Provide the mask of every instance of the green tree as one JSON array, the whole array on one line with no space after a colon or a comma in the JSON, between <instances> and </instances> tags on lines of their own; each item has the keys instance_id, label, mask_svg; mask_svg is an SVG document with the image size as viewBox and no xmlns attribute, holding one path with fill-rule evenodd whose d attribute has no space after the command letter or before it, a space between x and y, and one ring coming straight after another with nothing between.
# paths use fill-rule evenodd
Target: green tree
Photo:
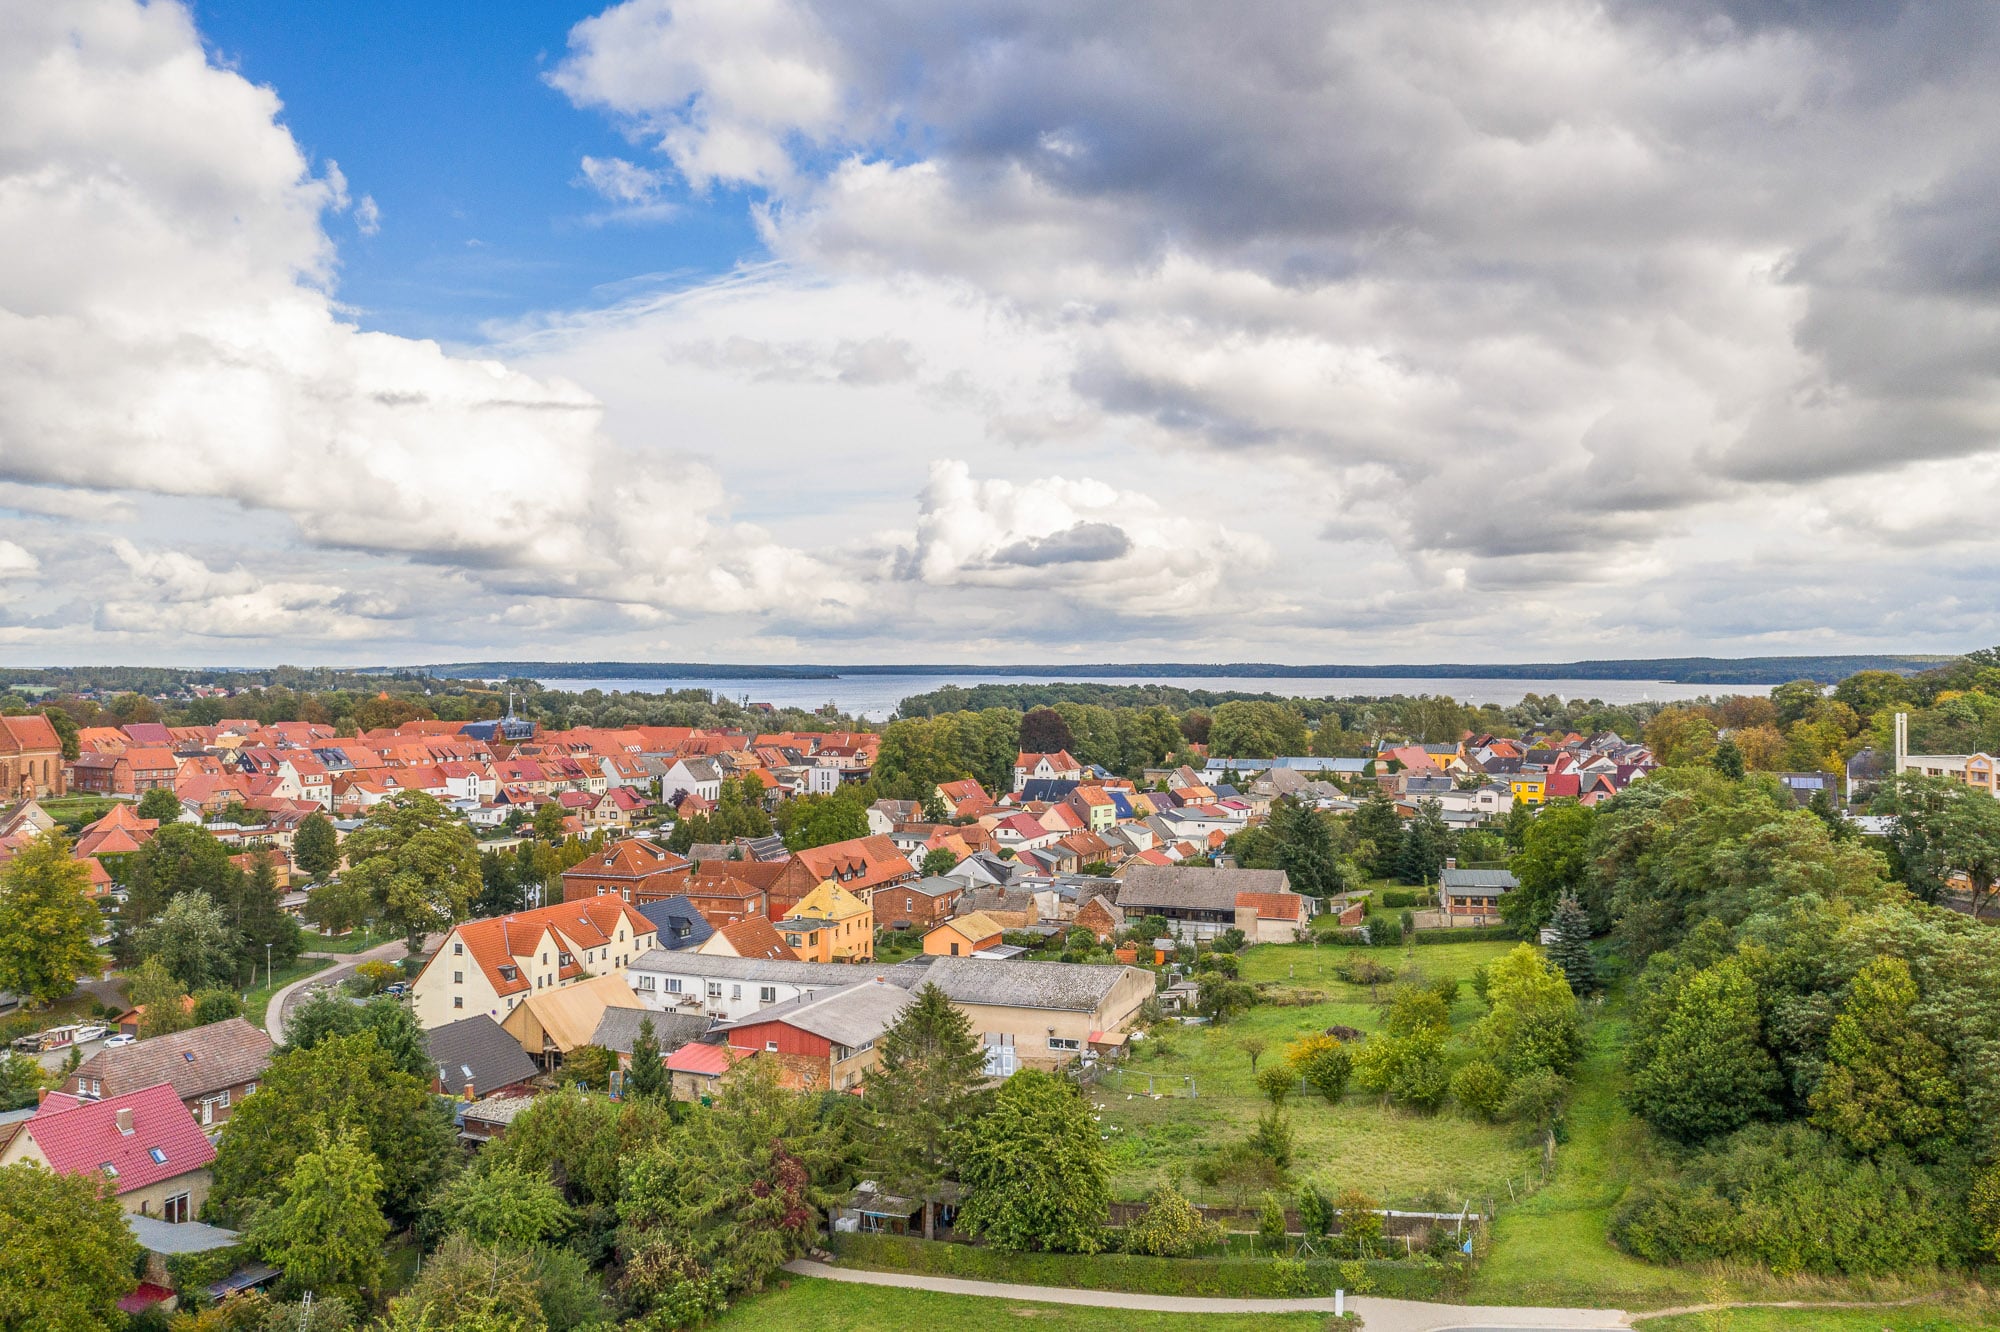
<instances>
[{"instance_id":1,"label":"green tree","mask_svg":"<svg viewBox=\"0 0 2000 1332\"><path fill-rule=\"evenodd\" d=\"M462 1234L480 1244L527 1248L562 1235L575 1222L574 1214L545 1173L533 1172L507 1161L488 1162L483 1157L479 1167L459 1172L434 1199L431 1208L432 1216L444 1232Z\"/></svg>"},{"instance_id":2,"label":"green tree","mask_svg":"<svg viewBox=\"0 0 2000 1332\"><path fill-rule=\"evenodd\" d=\"M1453 1099L1470 1115L1490 1122L1496 1118L1509 1086L1506 1075L1487 1059L1474 1059L1464 1064L1453 1074L1450 1086Z\"/></svg>"},{"instance_id":3,"label":"green tree","mask_svg":"<svg viewBox=\"0 0 2000 1332\"><path fill-rule=\"evenodd\" d=\"M342 880L367 892L377 915L407 937L411 954L419 952L425 934L442 930L463 917L467 906L481 888L478 850L468 826L453 819L435 799L421 793L406 792L374 806L363 825L347 836L346 851L349 867Z\"/></svg>"},{"instance_id":4,"label":"green tree","mask_svg":"<svg viewBox=\"0 0 2000 1332\"><path fill-rule=\"evenodd\" d=\"M1732 779L1741 779L1745 772L1745 755L1734 739L1725 735L1717 744L1708 761L1720 774Z\"/></svg>"},{"instance_id":5,"label":"green tree","mask_svg":"<svg viewBox=\"0 0 2000 1332\"><path fill-rule=\"evenodd\" d=\"M538 841L551 845L563 841L566 837L564 810L560 803L552 800L537 807L532 820L532 834Z\"/></svg>"},{"instance_id":6,"label":"green tree","mask_svg":"<svg viewBox=\"0 0 2000 1332\"><path fill-rule=\"evenodd\" d=\"M184 1030L193 1025L193 1017L184 1004L188 997L184 988L159 958L151 959L140 968L129 987L129 995L135 1007L142 1010L138 1034L143 1039Z\"/></svg>"},{"instance_id":7,"label":"green tree","mask_svg":"<svg viewBox=\"0 0 2000 1332\"><path fill-rule=\"evenodd\" d=\"M630 1054L630 1068L625 1080L624 1088L626 1095L640 1097L657 1097L666 1095L669 1090L669 1078L663 1062L659 1044L650 1015L641 1019Z\"/></svg>"},{"instance_id":8,"label":"green tree","mask_svg":"<svg viewBox=\"0 0 2000 1332\"><path fill-rule=\"evenodd\" d=\"M615 1053L606 1048L590 1044L586 1044L572 1048L563 1058L560 1076L563 1082L570 1084L582 1084L585 1088L598 1091L608 1090L612 1073L618 1069L618 1060Z\"/></svg>"},{"instance_id":9,"label":"green tree","mask_svg":"<svg viewBox=\"0 0 2000 1332\"><path fill-rule=\"evenodd\" d=\"M159 961L187 993L232 983L235 979L236 939L217 904L204 893L194 892L176 897L138 938L139 955L147 961Z\"/></svg>"},{"instance_id":10,"label":"green tree","mask_svg":"<svg viewBox=\"0 0 2000 1332\"><path fill-rule=\"evenodd\" d=\"M1331 1037L1315 1036L1296 1043L1286 1051L1288 1060L1304 1083L1330 1103L1338 1102L1343 1096L1352 1071L1352 1055L1345 1045Z\"/></svg>"},{"instance_id":11,"label":"green tree","mask_svg":"<svg viewBox=\"0 0 2000 1332\"><path fill-rule=\"evenodd\" d=\"M229 849L205 829L190 824L172 823L161 826L150 840L128 859L124 877L130 895L120 911L120 923L128 938L133 938L176 898L189 893L204 893L213 901L228 900L242 872L232 863Z\"/></svg>"},{"instance_id":12,"label":"green tree","mask_svg":"<svg viewBox=\"0 0 2000 1332\"><path fill-rule=\"evenodd\" d=\"M338 868L340 861L337 832L332 823L323 813L315 812L302 819L294 833L292 852L296 865L313 883L324 883Z\"/></svg>"},{"instance_id":13,"label":"green tree","mask_svg":"<svg viewBox=\"0 0 2000 1332\"><path fill-rule=\"evenodd\" d=\"M1186 1258L1201 1250L1219 1247L1225 1240L1222 1225L1207 1220L1178 1188L1160 1184L1150 1195L1145 1211L1125 1229L1122 1247L1125 1252L1162 1257Z\"/></svg>"},{"instance_id":14,"label":"green tree","mask_svg":"<svg viewBox=\"0 0 2000 1332\"><path fill-rule=\"evenodd\" d=\"M1548 923L1561 897L1581 893L1592 865L1590 847L1595 815L1575 801L1559 800L1544 807L1525 827L1520 851L1508 865L1519 886L1500 897L1501 916L1516 928L1537 929Z\"/></svg>"},{"instance_id":15,"label":"green tree","mask_svg":"<svg viewBox=\"0 0 2000 1332\"><path fill-rule=\"evenodd\" d=\"M1265 1068L1262 1072L1255 1075L1254 1080L1260 1092L1276 1107L1280 1106L1296 1087L1300 1076L1288 1063L1279 1062Z\"/></svg>"},{"instance_id":16,"label":"green tree","mask_svg":"<svg viewBox=\"0 0 2000 1332\"><path fill-rule=\"evenodd\" d=\"M1212 713L1209 741L1211 754L1229 758L1270 757L1306 754L1311 739L1303 716L1291 703L1254 700L1233 700L1219 705Z\"/></svg>"},{"instance_id":17,"label":"green tree","mask_svg":"<svg viewBox=\"0 0 2000 1332\"><path fill-rule=\"evenodd\" d=\"M1037 753L1074 752L1078 743L1069 725L1061 712L1049 707L1038 707L1025 712L1021 718L1019 732L1019 747L1023 752Z\"/></svg>"},{"instance_id":18,"label":"green tree","mask_svg":"<svg viewBox=\"0 0 2000 1332\"><path fill-rule=\"evenodd\" d=\"M1372 878L1388 878L1396 873L1402 842L1402 824L1394 804L1378 789L1366 799L1351 817L1350 829L1357 853L1364 854L1364 867Z\"/></svg>"},{"instance_id":19,"label":"green tree","mask_svg":"<svg viewBox=\"0 0 2000 1332\"><path fill-rule=\"evenodd\" d=\"M1651 1041L1633 1046L1628 1059L1644 1060L1632 1066L1628 1100L1634 1110L1665 1135L1692 1144L1729 1132L1775 1113L1779 1074L1761 1039L1762 1027L1755 984L1738 959L1730 958L1690 975L1675 990Z\"/></svg>"},{"instance_id":20,"label":"green tree","mask_svg":"<svg viewBox=\"0 0 2000 1332\"><path fill-rule=\"evenodd\" d=\"M312 1150L323 1133L354 1128L381 1169L384 1207L399 1220L413 1217L452 1164L458 1150L448 1104L430 1094L428 1081L399 1070L369 1030L349 1035L327 1037L308 1049L286 1049L277 1055L261 1080L259 1091L235 1109L213 1165L212 1205L226 1218L247 1214L276 1195L298 1158Z\"/></svg>"},{"instance_id":21,"label":"green tree","mask_svg":"<svg viewBox=\"0 0 2000 1332\"><path fill-rule=\"evenodd\" d=\"M41 710L43 715L49 719L52 727L57 733L62 755L65 761L75 761L80 755L79 729L74 719L60 707L48 707Z\"/></svg>"},{"instance_id":22,"label":"green tree","mask_svg":"<svg viewBox=\"0 0 2000 1332\"><path fill-rule=\"evenodd\" d=\"M1541 1068L1566 1076L1582 1055L1583 1041L1575 996L1564 973L1542 958L1531 945L1521 944L1486 969L1486 998L1490 1009L1470 1033L1473 1043L1512 1078Z\"/></svg>"},{"instance_id":23,"label":"green tree","mask_svg":"<svg viewBox=\"0 0 2000 1332\"><path fill-rule=\"evenodd\" d=\"M235 991L211 989L194 995L195 1005L192 1015L192 1026L204 1026L243 1015L243 1003Z\"/></svg>"},{"instance_id":24,"label":"green tree","mask_svg":"<svg viewBox=\"0 0 2000 1332\"><path fill-rule=\"evenodd\" d=\"M1294 891L1322 898L1344 891L1346 886L1338 851L1330 827L1323 816L1287 795L1273 802L1267 829L1275 842L1277 867L1284 870Z\"/></svg>"},{"instance_id":25,"label":"green tree","mask_svg":"<svg viewBox=\"0 0 2000 1332\"><path fill-rule=\"evenodd\" d=\"M949 849L940 847L929 851L924 855L921 865L921 872L926 878L945 874L955 867L959 858Z\"/></svg>"},{"instance_id":26,"label":"green tree","mask_svg":"<svg viewBox=\"0 0 2000 1332\"><path fill-rule=\"evenodd\" d=\"M1590 929L1588 917L1574 896L1565 895L1558 902L1550 922L1554 937L1548 948L1549 958L1563 973L1573 993L1581 997L1593 993L1598 987L1595 959L1590 947Z\"/></svg>"},{"instance_id":27,"label":"green tree","mask_svg":"<svg viewBox=\"0 0 2000 1332\"><path fill-rule=\"evenodd\" d=\"M1929 1155L1956 1132L1962 1113L1962 1097L1948 1052L1912 1019L1920 995L1907 962L1899 958L1876 958L1864 965L1852 980L1848 996L1828 1038L1825 1077L1811 1099L1812 1121L1857 1152L1873 1152L1895 1143Z\"/></svg>"},{"instance_id":28,"label":"green tree","mask_svg":"<svg viewBox=\"0 0 2000 1332\"><path fill-rule=\"evenodd\" d=\"M138 818L154 820L163 825L178 821L182 811L180 801L171 787L154 787L141 796L136 811Z\"/></svg>"},{"instance_id":29,"label":"green tree","mask_svg":"<svg viewBox=\"0 0 2000 1332\"><path fill-rule=\"evenodd\" d=\"M359 927L369 922L376 908L367 889L360 883L346 877L320 886L310 891L304 912L307 919L329 933L340 934Z\"/></svg>"},{"instance_id":30,"label":"green tree","mask_svg":"<svg viewBox=\"0 0 2000 1332\"><path fill-rule=\"evenodd\" d=\"M952 1176L955 1164L954 1150L979 1103L977 1091L984 1079L985 1052L968 1019L935 984L926 983L877 1041L878 1062L867 1078L864 1101L872 1131L866 1151L876 1178L890 1191L924 1200L925 1238L934 1236L935 1206L941 1185Z\"/></svg>"},{"instance_id":31,"label":"green tree","mask_svg":"<svg viewBox=\"0 0 2000 1332\"><path fill-rule=\"evenodd\" d=\"M248 1234L249 1243L268 1261L282 1269L289 1287L361 1298L379 1284L389 1226L380 1207L383 1184L381 1167L359 1131L349 1126L334 1134L320 1128L314 1147L296 1158L272 1204L259 1213Z\"/></svg>"},{"instance_id":32,"label":"green tree","mask_svg":"<svg viewBox=\"0 0 2000 1332\"><path fill-rule=\"evenodd\" d=\"M654 1144L627 1155L618 1205L620 1247L628 1262L628 1288L647 1305L679 1306L693 1273L702 1273L729 1292L755 1288L814 1241L818 1214L831 1202L845 1149L837 1129L819 1114L819 1101L779 1089L772 1074L753 1065L741 1070L707 1112L691 1115ZM633 1272L657 1274L634 1282Z\"/></svg>"},{"instance_id":33,"label":"green tree","mask_svg":"<svg viewBox=\"0 0 2000 1332\"><path fill-rule=\"evenodd\" d=\"M1403 882L1411 884L1430 884L1435 882L1442 871L1451 846L1451 836L1438 801L1428 798L1419 802L1416 814L1404 825L1396 872Z\"/></svg>"},{"instance_id":34,"label":"green tree","mask_svg":"<svg viewBox=\"0 0 2000 1332\"><path fill-rule=\"evenodd\" d=\"M126 1226L122 1207L97 1174L63 1175L35 1164L23 1163L0 1168L0 1220L8 1236L6 1261L0 1261L0 1328L57 1332L107 1332L127 1326L116 1304L134 1288L142 1251Z\"/></svg>"},{"instance_id":35,"label":"green tree","mask_svg":"<svg viewBox=\"0 0 2000 1332\"><path fill-rule=\"evenodd\" d=\"M28 1054L15 1052L0 1058L0 1112L31 1107L37 1103L39 1092L47 1083L44 1069L36 1058Z\"/></svg>"},{"instance_id":36,"label":"green tree","mask_svg":"<svg viewBox=\"0 0 2000 1332\"><path fill-rule=\"evenodd\" d=\"M1234 980L1218 970L1203 973L1197 992L1197 1011L1216 1025L1221 1025L1234 1016L1248 1010L1255 1003L1256 991L1247 983Z\"/></svg>"},{"instance_id":37,"label":"green tree","mask_svg":"<svg viewBox=\"0 0 2000 1332\"><path fill-rule=\"evenodd\" d=\"M1086 1101L1072 1086L1053 1075L1030 1069L1017 1072L1000 1087L991 1110L974 1122L964 1136L959 1181L967 1193L958 1218L960 1227L1005 1249L1094 1253L1103 1247L1102 1226L1109 1204L1109 1160Z\"/></svg>"},{"instance_id":38,"label":"green tree","mask_svg":"<svg viewBox=\"0 0 2000 1332\"><path fill-rule=\"evenodd\" d=\"M389 1316L379 1327L378 1332L544 1332L550 1326L539 1294L536 1255L522 1249L478 1243L464 1235L452 1235L428 1259L414 1283L390 1304Z\"/></svg>"},{"instance_id":39,"label":"green tree","mask_svg":"<svg viewBox=\"0 0 2000 1332\"><path fill-rule=\"evenodd\" d=\"M70 994L80 976L92 974L104 963L93 940L103 921L89 897L89 874L83 865L71 858L69 841L53 830L34 839L0 867L0 987L45 1005Z\"/></svg>"}]
</instances>

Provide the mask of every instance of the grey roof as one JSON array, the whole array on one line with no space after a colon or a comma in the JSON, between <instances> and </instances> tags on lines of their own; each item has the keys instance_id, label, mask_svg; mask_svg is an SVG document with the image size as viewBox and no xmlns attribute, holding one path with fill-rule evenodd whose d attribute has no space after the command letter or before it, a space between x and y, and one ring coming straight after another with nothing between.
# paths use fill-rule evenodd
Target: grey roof
<instances>
[{"instance_id":1,"label":"grey roof","mask_svg":"<svg viewBox=\"0 0 2000 1332\"><path fill-rule=\"evenodd\" d=\"M710 1029L710 1020L705 1016L627 1008L608 1008L604 1010L590 1043L623 1054L631 1054L642 1021L650 1018L661 1053L668 1053L700 1038Z\"/></svg>"},{"instance_id":2,"label":"grey roof","mask_svg":"<svg viewBox=\"0 0 2000 1332\"><path fill-rule=\"evenodd\" d=\"M908 961L873 971L850 964L794 962L652 949L641 955L627 968L628 976L635 972L660 972L743 981L771 981L792 984L835 987L849 985L866 976L880 976L900 984L917 982L923 965Z\"/></svg>"},{"instance_id":3,"label":"grey roof","mask_svg":"<svg viewBox=\"0 0 2000 1332\"><path fill-rule=\"evenodd\" d=\"M535 1098L531 1096L493 1097L467 1105L462 1111L460 1117L485 1123L508 1125L521 1113L533 1104Z\"/></svg>"},{"instance_id":4,"label":"grey roof","mask_svg":"<svg viewBox=\"0 0 2000 1332\"><path fill-rule=\"evenodd\" d=\"M1447 891L1464 895L1490 895L1497 896L1518 886L1517 880L1511 871L1447 868L1440 873L1440 887Z\"/></svg>"},{"instance_id":5,"label":"grey roof","mask_svg":"<svg viewBox=\"0 0 2000 1332\"><path fill-rule=\"evenodd\" d=\"M456 1094L469 1082L477 1095L532 1079L539 1072L518 1041L489 1016L478 1014L425 1032L426 1047L445 1091Z\"/></svg>"},{"instance_id":6,"label":"grey roof","mask_svg":"<svg viewBox=\"0 0 2000 1332\"><path fill-rule=\"evenodd\" d=\"M1118 894L1118 903L1128 915L1144 915L1144 908L1161 907L1188 909L1234 910L1239 892L1284 893L1291 891L1287 874L1281 870L1134 865L1124 875Z\"/></svg>"},{"instance_id":7,"label":"grey roof","mask_svg":"<svg viewBox=\"0 0 2000 1332\"><path fill-rule=\"evenodd\" d=\"M641 904L635 909L656 927L658 948L670 951L697 947L714 933L714 928L685 895L677 895L658 901ZM684 936L677 933L682 927L688 932Z\"/></svg>"},{"instance_id":8,"label":"grey roof","mask_svg":"<svg viewBox=\"0 0 2000 1332\"><path fill-rule=\"evenodd\" d=\"M681 762L689 777L702 782L719 780L721 775L718 766L706 758L685 758Z\"/></svg>"},{"instance_id":9,"label":"grey roof","mask_svg":"<svg viewBox=\"0 0 2000 1332\"><path fill-rule=\"evenodd\" d=\"M859 1047L876 1040L914 999L909 989L882 981L869 980L765 1008L739 1021L721 1026L721 1032L778 1021L844 1046Z\"/></svg>"},{"instance_id":10,"label":"grey roof","mask_svg":"<svg viewBox=\"0 0 2000 1332\"><path fill-rule=\"evenodd\" d=\"M127 1212L124 1217L128 1228L141 1247L152 1253L163 1255L177 1255L199 1253L232 1247L243 1240L239 1232L192 1221L173 1224L157 1218Z\"/></svg>"},{"instance_id":11,"label":"grey roof","mask_svg":"<svg viewBox=\"0 0 2000 1332\"><path fill-rule=\"evenodd\" d=\"M1040 961L994 961L963 957L935 957L922 980L936 984L954 1003L1085 1012L1093 1011L1127 974L1139 970L1117 965L1095 965Z\"/></svg>"},{"instance_id":12,"label":"grey roof","mask_svg":"<svg viewBox=\"0 0 2000 1332\"><path fill-rule=\"evenodd\" d=\"M899 888L921 893L927 896L936 897L965 891L966 885L959 881L940 876L931 876L910 884L898 885Z\"/></svg>"},{"instance_id":13,"label":"grey roof","mask_svg":"<svg viewBox=\"0 0 2000 1332\"><path fill-rule=\"evenodd\" d=\"M719 843L692 843L685 854L690 861L704 864L713 861L734 861L742 858L738 848L731 844Z\"/></svg>"},{"instance_id":14,"label":"grey roof","mask_svg":"<svg viewBox=\"0 0 2000 1332\"><path fill-rule=\"evenodd\" d=\"M104 1097L114 1097L169 1081L182 1100L191 1100L221 1090L259 1080L272 1060L273 1042L269 1036L238 1016L218 1022L150 1038L119 1048L101 1048L84 1061L70 1078L96 1080Z\"/></svg>"}]
</instances>

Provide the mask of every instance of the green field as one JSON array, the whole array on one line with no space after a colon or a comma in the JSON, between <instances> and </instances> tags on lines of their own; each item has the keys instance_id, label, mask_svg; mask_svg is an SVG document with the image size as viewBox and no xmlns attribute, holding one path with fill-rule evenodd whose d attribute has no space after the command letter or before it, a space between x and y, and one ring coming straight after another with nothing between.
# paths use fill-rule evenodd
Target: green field
<instances>
[{"instance_id":1,"label":"green field","mask_svg":"<svg viewBox=\"0 0 2000 1332\"><path fill-rule=\"evenodd\" d=\"M749 1297L711 1324L720 1332L869 1332L908 1327L990 1327L997 1324L1026 1326L1053 1332L1322 1332L1330 1322L1325 1314L1269 1315L1184 1314L1033 1303L889 1288L794 1277L760 1295Z\"/></svg>"},{"instance_id":2,"label":"green field","mask_svg":"<svg viewBox=\"0 0 2000 1332\"><path fill-rule=\"evenodd\" d=\"M1952 1303L1897 1307L1849 1308L1735 1309L1643 1319L1634 1324L1648 1332L1959 1332L1964 1329L2000 1329L2000 1316L1991 1306Z\"/></svg>"},{"instance_id":3,"label":"green field","mask_svg":"<svg viewBox=\"0 0 2000 1332\"><path fill-rule=\"evenodd\" d=\"M1090 1089L1113 1154L1115 1195L1138 1200L1177 1169L1189 1171L1199 1155L1245 1135L1268 1103L1255 1092L1245 1038L1264 1040L1259 1068L1282 1058L1286 1043L1336 1024L1372 1031L1380 1025L1378 1002L1388 995L1341 982L1333 973L1343 961L1362 954L1419 979L1469 978L1475 968L1503 954L1512 944L1483 942L1419 947L1367 949L1264 944L1243 954L1243 978L1261 985L1269 1001L1219 1027L1160 1027L1161 1040L1140 1043L1126 1067ZM1519 1184L1539 1174L1540 1150L1511 1126L1487 1125L1447 1113L1428 1118L1385 1107L1372 1095L1352 1090L1338 1105L1311 1094L1293 1094L1286 1107L1299 1144L1296 1176L1334 1192L1356 1186L1389 1203L1429 1202L1433 1211L1508 1195L1509 1178ZM1452 1014L1461 1030L1476 1020L1479 1006L1467 983ZM1189 1180L1185 1187L1202 1202L1246 1202ZM1150 1074L1158 1099L1146 1094Z\"/></svg>"}]
</instances>

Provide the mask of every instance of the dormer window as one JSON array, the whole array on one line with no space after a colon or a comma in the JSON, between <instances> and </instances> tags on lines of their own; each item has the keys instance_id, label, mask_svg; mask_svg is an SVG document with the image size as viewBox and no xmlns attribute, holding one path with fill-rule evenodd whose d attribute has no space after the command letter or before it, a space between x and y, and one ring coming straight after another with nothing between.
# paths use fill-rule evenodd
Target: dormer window
<instances>
[{"instance_id":1,"label":"dormer window","mask_svg":"<svg viewBox=\"0 0 2000 1332\"><path fill-rule=\"evenodd\" d=\"M148 1154L155 1164L165 1164L167 1161L167 1156L164 1150L158 1147L151 1147Z\"/></svg>"}]
</instances>

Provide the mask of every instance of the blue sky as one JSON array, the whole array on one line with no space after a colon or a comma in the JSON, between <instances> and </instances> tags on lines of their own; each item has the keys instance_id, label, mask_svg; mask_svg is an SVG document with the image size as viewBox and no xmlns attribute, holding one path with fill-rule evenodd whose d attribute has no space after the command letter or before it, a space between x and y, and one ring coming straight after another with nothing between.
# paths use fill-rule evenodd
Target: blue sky
<instances>
[{"instance_id":1,"label":"blue sky","mask_svg":"<svg viewBox=\"0 0 2000 1332\"><path fill-rule=\"evenodd\" d=\"M634 156L634 145L602 114L578 109L543 77L564 52L568 29L603 6L578 2L330 0L299 4L252 0L197 0L195 16L214 59L277 91L284 103L283 122L315 162L337 161L355 197L370 195L382 211L380 232L362 236L348 218L330 225L341 250L338 296L365 326L406 336L475 341L484 321L603 303L641 287L689 285L762 255L742 190L717 189L698 199L683 187L671 190L680 211L669 220L606 220L602 198L578 184L582 156Z\"/></svg>"},{"instance_id":2,"label":"blue sky","mask_svg":"<svg viewBox=\"0 0 2000 1332\"><path fill-rule=\"evenodd\" d=\"M983 0L618 0L541 4L232 0L0 0L0 661L413 662L478 658L847 661L1465 661L1868 650L1951 651L1999 640L2000 272L2000 8L1990 1L1490 0L1477 4Z\"/></svg>"}]
</instances>

